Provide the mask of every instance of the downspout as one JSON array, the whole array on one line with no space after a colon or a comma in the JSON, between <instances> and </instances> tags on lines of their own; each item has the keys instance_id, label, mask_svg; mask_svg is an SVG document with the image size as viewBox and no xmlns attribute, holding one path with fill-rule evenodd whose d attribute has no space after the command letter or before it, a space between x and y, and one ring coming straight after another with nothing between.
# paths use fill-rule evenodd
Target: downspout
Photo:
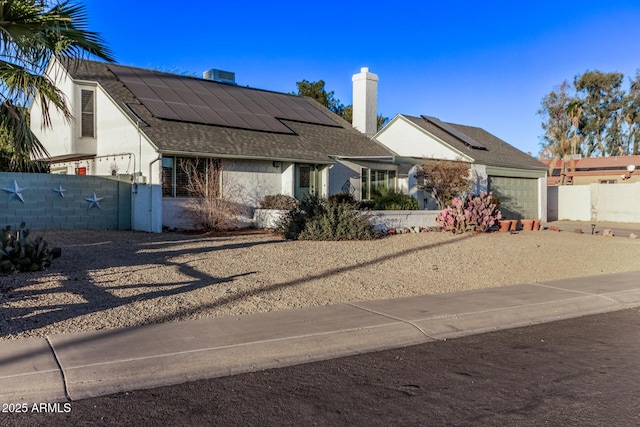
<instances>
[{"instance_id":1,"label":"downspout","mask_svg":"<svg viewBox=\"0 0 640 427\"><path fill-rule=\"evenodd\" d=\"M152 205L153 207L153 197L152 190L153 192L152 182L153 172L152 174L153 168L153 164L162 159L162 155L159 156L149 164L149 183L148 187L149 191L149 228L148 232L153 232L152 228L153 212Z\"/></svg>"},{"instance_id":2,"label":"downspout","mask_svg":"<svg viewBox=\"0 0 640 427\"><path fill-rule=\"evenodd\" d=\"M139 173L134 182L136 183L138 182L138 178L142 176L141 170L142 156L142 141L140 127L140 119L138 119L137 122L137 129L139 140L139 160L140 158L139 167ZM135 171L135 164L134 166L134 173Z\"/></svg>"}]
</instances>

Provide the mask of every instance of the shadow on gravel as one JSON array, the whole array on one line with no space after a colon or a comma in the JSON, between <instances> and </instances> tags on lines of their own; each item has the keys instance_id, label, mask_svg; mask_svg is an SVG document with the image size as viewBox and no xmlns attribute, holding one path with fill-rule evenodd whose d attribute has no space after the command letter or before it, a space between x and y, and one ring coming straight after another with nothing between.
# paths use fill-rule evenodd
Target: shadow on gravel
<instances>
[{"instance_id":1,"label":"shadow on gravel","mask_svg":"<svg viewBox=\"0 0 640 427\"><path fill-rule=\"evenodd\" d=\"M282 243L281 239L233 243L233 237L215 237L184 235L176 235L175 239L143 235L144 242L135 241L139 236L128 235L123 240L121 235L109 233L115 242L96 234L90 243L73 242L62 246L63 256L55 260L48 271L39 273L13 273L14 277L0 276L0 337L32 330L83 315L104 311L131 303L187 293L201 288L229 283L240 277L256 273L252 271L228 276L215 276L204 273L188 264L173 261L182 255L203 255L190 261L206 260L218 251L239 249L263 245ZM159 267L175 266L178 273L190 279L176 283L139 283L131 285L122 284L122 277L112 285L108 283L109 273L92 277L88 271L124 267L130 274ZM57 306L31 305L29 301L41 294L71 293L77 302ZM64 271L73 271L67 265L77 266L76 274L66 275L64 279L55 278L62 285L40 290L28 289L33 284L46 282L48 276L52 277L59 276L62 264L66 264ZM95 258L90 248L97 245L114 247L113 255L106 259ZM136 289L143 290L147 287L151 290L126 297L119 297L110 290ZM7 302L21 302L24 307L8 307ZM191 245L184 248L177 248L182 245ZM93 282L100 278L100 283Z\"/></svg>"},{"instance_id":2,"label":"shadow on gravel","mask_svg":"<svg viewBox=\"0 0 640 427\"><path fill-rule=\"evenodd\" d=\"M399 258L418 251L427 250L456 243L462 240L475 237L476 233L468 233L458 238L452 240L430 244L397 252L393 254L378 258L356 265L348 267L340 266L339 268L329 269L315 275L302 277L302 278L281 283L277 283L248 291L234 294L217 300L213 302L194 309L182 310L172 314L171 316L166 316L155 318L151 323L161 323L172 320L176 316L189 316L209 309L218 307L241 300L246 297L260 295L276 290L287 288L318 279L326 278L337 274L341 274L345 272L358 270L363 268L367 268L379 263Z\"/></svg>"}]
</instances>

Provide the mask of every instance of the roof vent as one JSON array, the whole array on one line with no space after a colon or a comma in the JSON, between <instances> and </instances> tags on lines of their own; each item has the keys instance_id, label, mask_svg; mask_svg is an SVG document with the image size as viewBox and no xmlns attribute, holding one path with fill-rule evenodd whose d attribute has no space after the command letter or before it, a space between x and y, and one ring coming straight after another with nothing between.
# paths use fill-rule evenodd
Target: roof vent
<instances>
[{"instance_id":1,"label":"roof vent","mask_svg":"<svg viewBox=\"0 0 640 427\"><path fill-rule=\"evenodd\" d=\"M233 72L226 71L215 69L211 69L203 72L203 79L210 80L223 83L236 84L235 79L235 73Z\"/></svg>"}]
</instances>

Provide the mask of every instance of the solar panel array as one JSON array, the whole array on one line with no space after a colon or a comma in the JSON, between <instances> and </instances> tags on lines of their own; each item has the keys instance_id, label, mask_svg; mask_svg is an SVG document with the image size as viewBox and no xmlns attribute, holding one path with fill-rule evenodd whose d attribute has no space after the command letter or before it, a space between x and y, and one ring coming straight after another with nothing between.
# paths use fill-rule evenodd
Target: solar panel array
<instances>
[{"instance_id":1,"label":"solar panel array","mask_svg":"<svg viewBox=\"0 0 640 427\"><path fill-rule=\"evenodd\" d=\"M475 149L487 150L487 148L473 139L462 133L458 131L449 125L445 123L434 117L424 116L423 114L422 118L433 124L448 133L457 138L467 145Z\"/></svg>"},{"instance_id":2,"label":"solar panel array","mask_svg":"<svg viewBox=\"0 0 640 427\"><path fill-rule=\"evenodd\" d=\"M294 134L292 130L278 119L338 127L337 123L302 98L290 95L248 88L189 77L109 64L109 68L117 77L156 118L268 132Z\"/></svg>"}]
</instances>

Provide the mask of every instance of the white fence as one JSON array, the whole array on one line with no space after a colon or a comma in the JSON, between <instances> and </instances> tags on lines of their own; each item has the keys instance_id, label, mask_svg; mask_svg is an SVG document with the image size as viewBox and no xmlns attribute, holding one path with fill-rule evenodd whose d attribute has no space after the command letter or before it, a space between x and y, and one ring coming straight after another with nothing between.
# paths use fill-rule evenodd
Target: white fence
<instances>
[{"instance_id":1,"label":"white fence","mask_svg":"<svg viewBox=\"0 0 640 427\"><path fill-rule=\"evenodd\" d=\"M363 214L368 216L375 230L385 230L391 228L408 227L434 227L438 226L435 220L440 211L426 210L382 210L380 211L362 211ZM260 209L256 209L254 216L254 225L258 228L275 228L277 223L281 217L286 211Z\"/></svg>"},{"instance_id":2,"label":"white fence","mask_svg":"<svg viewBox=\"0 0 640 427\"><path fill-rule=\"evenodd\" d=\"M558 220L593 221L603 221L633 223L640 223L640 183L631 183L627 184L597 184L566 186L556 186L548 187L547 204L547 216L549 221Z\"/></svg>"}]
</instances>

